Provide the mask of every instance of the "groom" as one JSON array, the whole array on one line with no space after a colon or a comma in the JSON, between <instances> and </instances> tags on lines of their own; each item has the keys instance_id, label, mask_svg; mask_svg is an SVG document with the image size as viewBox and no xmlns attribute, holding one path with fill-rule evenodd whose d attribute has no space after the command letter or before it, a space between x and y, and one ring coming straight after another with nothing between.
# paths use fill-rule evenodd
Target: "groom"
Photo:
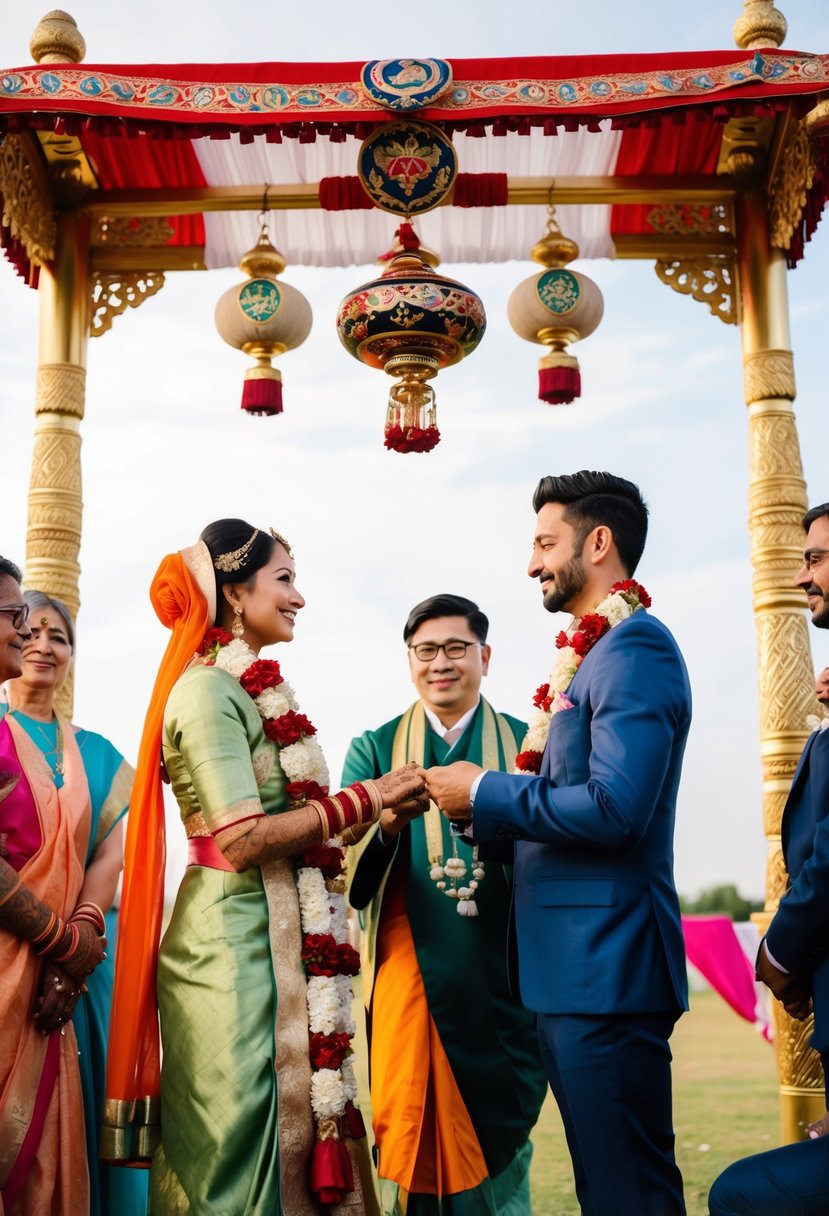
<instances>
[{"instance_id":1,"label":"groom","mask_svg":"<svg viewBox=\"0 0 829 1216\"><path fill-rule=\"evenodd\" d=\"M572 613L574 626L557 640L558 655L548 689L538 689L539 712L518 761L529 772L502 774L463 762L426 771L430 795L450 819L468 822L476 842L515 843L515 912L521 998L537 1015L538 1031L548 1075L564 1121L579 1200L584 1216L683 1216L682 1179L674 1159L669 1036L687 1001L684 945L672 869L675 804L691 711L690 687L681 654L668 630L640 606L648 594L630 580L645 546L648 510L636 485L609 473L586 471L541 479L532 501L538 520L528 574L539 581L545 609Z\"/></svg>"}]
</instances>

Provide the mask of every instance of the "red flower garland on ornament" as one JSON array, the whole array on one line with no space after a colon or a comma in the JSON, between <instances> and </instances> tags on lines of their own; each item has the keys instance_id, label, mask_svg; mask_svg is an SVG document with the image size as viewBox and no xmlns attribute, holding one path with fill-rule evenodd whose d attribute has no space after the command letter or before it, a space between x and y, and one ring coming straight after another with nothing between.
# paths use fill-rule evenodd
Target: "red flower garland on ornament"
<instances>
[{"instance_id":1,"label":"red flower garland on ornament","mask_svg":"<svg viewBox=\"0 0 829 1216\"><path fill-rule=\"evenodd\" d=\"M384 445L387 449L403 453L431 451L440 441L440 432L437 426L431 425L425 428L411 427L403 428L396 424L390 424L385 427Z\"/></svg>"}]
</instances>

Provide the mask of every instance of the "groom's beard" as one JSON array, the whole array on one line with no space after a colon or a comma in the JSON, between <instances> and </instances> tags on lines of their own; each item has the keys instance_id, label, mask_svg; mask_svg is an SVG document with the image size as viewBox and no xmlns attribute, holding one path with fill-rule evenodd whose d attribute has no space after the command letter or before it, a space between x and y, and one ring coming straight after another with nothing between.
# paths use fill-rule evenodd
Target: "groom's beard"
<instances>
[{"instance_id":1,"label":"groom's beard","mask_svg":"<svg viewBox=\"0 0 829 1216\"><path fill-rule=\"evenodd\" d=\"M821 595L823 603L812 616L812 624L816 627L825 629L829 629L829 593L824 592L819 588L813 585L806 590L808 594Z\"/></svg>"},{"instance_id":2,"label":"groom's beard","mask_svg":"<svg viewBox=\"0 0 829 1216\"><path fill-rule=\"evenodd\" d=\"M568 604L582 591L586 583L587 579L581 554L572 557L556 576L552 587L543 594L543 602L545 609L549 612L554 613L564 610Z\"/></svg>"}]
</instances>

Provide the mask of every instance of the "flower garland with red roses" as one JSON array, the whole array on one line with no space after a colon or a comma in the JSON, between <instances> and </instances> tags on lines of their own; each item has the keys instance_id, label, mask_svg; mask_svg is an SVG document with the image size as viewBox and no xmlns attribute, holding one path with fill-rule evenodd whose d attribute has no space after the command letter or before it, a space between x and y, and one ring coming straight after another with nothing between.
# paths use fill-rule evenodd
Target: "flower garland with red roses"
<instances>
[{"instance_id":1,"label":"flower garland with red roses","mask_svg":"<svg viewBox=\"0 0 829 1216\"><path fill-rule=\"evenodd\" d=\"M352 1018L353 991L352 979L360 970L359 953L350 945L344 877L344 849L336 836L323 845L305 851L299 859L296 876L303 939L301 958L306 972L309 1045L312 1074L310 1099L315 1121L316 1138L311 1163L311 1189L323 1204L338 1204L354 1188L353 1169L342 1137L363 1138L365 1130L359 1110L354 1104L357 1094L351 1043L356 1028ZM328 797L330 779L322 751L314 737L317 729L299 709L292 688L285 682L277 662L258 658L245 642L218 628L208 631L200 651L206 664L226 670L254 700L266 737L279 747L279 763L287 778L286 790L292 810Z\"/></svg>"},{"instance_id":2,"label":"flower garland with red roses","mask_svg":"<svg viewBox=\"0 0 829 1216\"><path fill-rule=\"evenodd\" d=\"M439 443L441 438L439 429L433 424L423 428L411 426L403 427L395 423L387 423L384 433L384 445L386 449L403 453L416 452L429 452Z\"/></svg>"},{"instance_id":3,"label":"flower garland with red roses","mask_svg":"<svg viewBox=\"0 0 829 1216\"><path fill-rule=\"evenodd\" d=\"M538 688L533 699L537 712L532 718L520 752L516 757L514 772L539 774L552 716L563 709L572 708L572 704L564 694L584 659L604 634L642 608L649 607L652 601L644 587L632 578L614 584L605 598L597 604L593 612L581 617L575 629L569 633L561 631L556 638L556 646L560 653L555 667L548 682Z\"/></svg>"}]
</instances>

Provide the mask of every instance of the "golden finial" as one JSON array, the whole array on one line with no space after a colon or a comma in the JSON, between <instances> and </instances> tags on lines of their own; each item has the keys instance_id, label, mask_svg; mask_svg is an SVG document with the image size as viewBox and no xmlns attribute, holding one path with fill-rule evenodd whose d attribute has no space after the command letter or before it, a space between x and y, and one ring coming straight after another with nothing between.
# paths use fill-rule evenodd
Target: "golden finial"
<instances>
[{"instance_id":1,"label":"golden finial","mask_svg":"<svg viewBox=\"0 0 829 1216\"><path fill-rule=\"evenodd\" d=\"M545 231L540 240L534 245L530 255L533 260L548 269L563 267L579 256L579 248L576 242L562 233L556 214L556 208L553 200L555 184L553 181L548 190L548 211Z\"/></svg>"},{"instance_id":2,"label":"golden finial","mask_svg":"<svg viewBox=\"0 0 829 1216\"><path fill-rule=\"evenodd\" d=\"M787 22L784 16L775 6L774 0L743 0L744 11L735 24L733 34L736 44L743 49L749 50L781 47L787 32Z\"/></svg>"},{"instance_id":3,"label":"golden finial","mask_svg":"<svg viewBox=\"0 0 829 1216\"><path fill-rule=\"evenodd\" d=\"M71 15L61 10L53 10L44 15L31 37L29 48L35 62L41 64L76 63L82 61L86 53L86 45L74 19Z\"/></svg>"}]
</instances>

